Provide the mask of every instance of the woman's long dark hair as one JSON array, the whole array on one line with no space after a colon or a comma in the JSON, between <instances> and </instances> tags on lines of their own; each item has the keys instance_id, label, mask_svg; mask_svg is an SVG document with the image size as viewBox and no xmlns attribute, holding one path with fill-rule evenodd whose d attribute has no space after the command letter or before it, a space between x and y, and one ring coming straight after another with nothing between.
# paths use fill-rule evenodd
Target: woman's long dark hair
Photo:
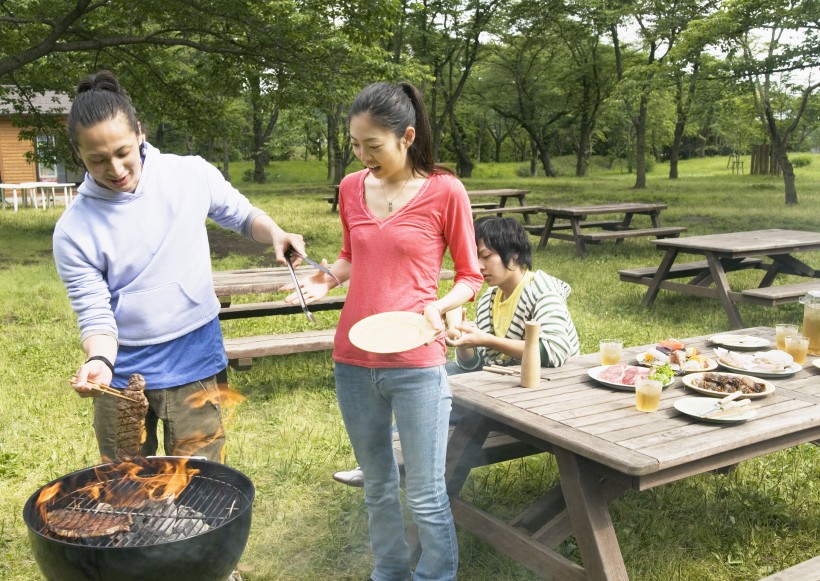
<instances>
[{"instance_id":1,"label":"woman's long dark hair","mask_svg":"<svg viewBox=\"0 0 820 581\"><path fill-rule=\"evenodd\" d=\"M119 114L123 114L135 134L140 135L140 129L135 110L127 93L112 72L106 70L102 70L85 77L78 85L76 90L77 94L72 104L68 117L68 133L70 142L76 151L78 145L77 126L88 128L92 127L100 123L114 118Z\"/></svg>"},{"instance_id":2,"label":"woman's long dark hair","mask_svg":"<svg viewBox=\"0 0 820 581\"><path fill-rule=\"evenodd\" d=\"M399 139L403 137L407 128L412 126L415 130L415 139L407 151L413 173L428 174L438 172L453 173L447 168L436 164L433 158L432 135L429 119L421 94L415 86L406 82L395 84L380 82L365 87L355 98L351 107L348 119L360 114L369 114L375 123L389 130Z\"/></svg>"}]
</instances>

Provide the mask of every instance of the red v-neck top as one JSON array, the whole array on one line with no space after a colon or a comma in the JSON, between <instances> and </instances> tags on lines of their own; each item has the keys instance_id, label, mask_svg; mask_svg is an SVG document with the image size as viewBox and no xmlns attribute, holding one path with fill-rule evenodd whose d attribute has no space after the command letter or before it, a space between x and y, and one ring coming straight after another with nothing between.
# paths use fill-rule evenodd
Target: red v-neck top
<instances>
[{"instance_id":1,"label":"red v-neck top","mask_svg":"<svg viewBox=\"0 0 820 581\"><path fill-rule=\"evenodd\" d=\"M437 299L438 280L445 250L449 247L455 270L455 282L466 284L477 293L483 282L479 269L470 203L464 187L457 178L449 174L435 173L430 175L413 198L384 220L376 219L364 202L364 179L370 171L366 169L346 176L341 182L339 192L339 208L343 229L343 244L339 257L351 263L351 273L347 298L340 317L335 338L334 360L342 363L377 368L402 367L427 367L444 364L446 357L446 346L443 339L402 353L378 354L362 351L350 343L347 333L354 324L367 316L388 311L405 311L422 313L424 306Z\"/></svg>"}]
</instances>

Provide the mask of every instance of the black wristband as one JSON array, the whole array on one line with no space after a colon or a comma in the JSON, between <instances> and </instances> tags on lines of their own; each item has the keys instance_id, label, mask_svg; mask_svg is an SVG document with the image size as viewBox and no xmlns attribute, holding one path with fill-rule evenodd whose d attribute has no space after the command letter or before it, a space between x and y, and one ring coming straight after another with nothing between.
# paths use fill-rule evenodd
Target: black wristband
<instances>
[{"instance_id":1,"label":"black wristband","mask_svg":"<svg viewBox=\"0 0 820 581\"><path fill-rule=\"evenodd\" d=\"M87 363L91 361L96 360L103 362L110 370L113 376L114 372L114 366L110 360L106 357L101 355L96 355L88 358L85 363Z\"/></svg>"}]
</instances>

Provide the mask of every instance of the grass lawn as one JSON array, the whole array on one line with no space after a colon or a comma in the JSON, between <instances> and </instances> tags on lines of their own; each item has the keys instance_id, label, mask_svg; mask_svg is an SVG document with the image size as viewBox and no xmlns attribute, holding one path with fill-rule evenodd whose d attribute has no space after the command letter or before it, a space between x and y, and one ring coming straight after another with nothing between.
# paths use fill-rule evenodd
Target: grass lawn
<instances>
[{"instance_id":1,"label":"grass lawn","mask_svg":"<svg viewBox=\"0 0 820 581\"><path fill-rule=\"evenodd\" d=\"M245 580L366 580L371 566L362 492L333 482L330 474L355 464L335 400L330 352L259 360L249 372L230 372L229 381L248 398L231 415L228 438L228 462L252 478L257 491L251 535L242 561ZM98 462L89 401L76 397L66 383L82 359L75 319L51 258L51 234L60 209L0 213L0 579L19 581L41 579L28 543L21 513L23 504L36 489L54 478ZM728 475L707 474L640 493L629 492L610 506L629 576L637 580L753 580L820 554L820 447L805 445L744 463ZM590 177L522 178L515 174L525 164L480 164L466 184L468 189L521 188L532 190L527 203L595 203L611 201L661 201L670 206L661 216L663 225L683 225L690 235L776 227L815 230L820 226L820 156L813 155L809 166L796 169L799 206L785 207L781 178L731 175L723 158L681 162L679 181L667 180L668 166L656 165L643 192L631 189L635 176L594 164ZM661 255L647 239L632 239L620 244L589 245L586 259L576 258L574 245L558 240L533 255L536 266L568 282L574 289L568 301L586 353L595 351L600 338L620 335L627 346L728 330L726 315L718 302L662 292L651 309L640 306L645 287L618 282L618 268L658 265ZM311 258L336 258L341 226L323 198L331 192L321 162L272 163L268 185L250 185L238 181L249 164L233 163L231 173L237 186L288 230L304 233ZM512 515L555 483L558 473L552 456L542 455L472 471L463 495L504 517ZM462 531L460 579L471 580L535 580L534 574ZM271 255L264 247L222 236L236 244L222 244L214 256L214 270L270 265ZM302 315L222 323L226 336L305 330L311 325ZM747 326L771 326L779 322L803 323L801 304L772 308L740 305ZM321 328L335 325L338 312L315 313ZM578 552L571 539L560 550L576 560ZM561 173L570 175L573 160L556 160ZM754 279L758 272L730 273L730 280ZM820 265L817 254L804 257L811 265ZM271 297L247 296L242 300L253 301Z\"/></svg>"}]
</instances>

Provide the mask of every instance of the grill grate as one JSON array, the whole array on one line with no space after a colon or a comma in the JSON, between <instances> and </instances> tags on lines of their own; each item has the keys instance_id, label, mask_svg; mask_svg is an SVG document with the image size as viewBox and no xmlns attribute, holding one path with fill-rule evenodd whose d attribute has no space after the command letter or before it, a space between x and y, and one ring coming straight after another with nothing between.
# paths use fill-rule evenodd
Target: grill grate
<instances>
[{"instance_id":1,"label":"grill grate","mask_svg":"<svg viewBox=\"0 0 820 581\"><path fill-rule=\"evenodd\" d=\"M146 500L137 482L123 478L94 482L49 501L46 511L58 509L76 512L78 522L98 515L128 515L133 520L129 531L108 536L77 538L66 538L52 532L45 521L39 527L40 534L74 544L99 547L136 547L160 544L188 538L222 526L240 513L246 498L244 493L230 483L195 474L186 488L175 498L159 501ZM91 492L97 488L102 494L98 497Z\"/></svg>"}]
</instances>

